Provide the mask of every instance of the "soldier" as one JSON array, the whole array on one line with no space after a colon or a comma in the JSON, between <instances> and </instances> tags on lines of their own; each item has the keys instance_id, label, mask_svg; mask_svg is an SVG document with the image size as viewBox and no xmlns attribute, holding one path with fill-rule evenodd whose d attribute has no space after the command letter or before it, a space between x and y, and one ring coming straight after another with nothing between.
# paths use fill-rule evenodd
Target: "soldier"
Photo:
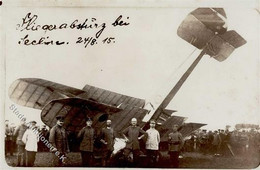
<instances>
[{"instance_id":1,"label":"soldier","mask_svg":"<svg viewBox=\"0 0 260 170\"><path fill-rule=\"evenodd\" d=\"M12 156L12 152L11 149L12 151L11 144L13 133L11 127L9 125L9 120L5 120L5 155L6 157L9 152L11 157Z\"/></svg>"},{"instance_id":2,"label":"soldier","mask_svg":"<svg viewBox=\"0 0 260 170\"><path fill-rule=\"evenodd\" d=\"M100 140L103 144L102 150L103 148L102 161L102 166L106 166L109 165L109 161L112 153L114 149L115 132L111 126L111 120L108 119L106 122L106 127L104 128L102 128L101 135L101 140Z\"/></svg>"},{"instance_id":3,"label":"soldier","mask_svg":"<svg viewBox=\"0 0 260 170\"><path fill-rule=\"evenodd\" d=\"M22 138L24 134L28 127L25 124L26 120L24 117L21 121L21 123L15 130L14 135L16 138L16 142L18 151L17 156L17 166L26 166L26 158L25 149L25 145L22 140Z\"/></svg>"},{"instance_id":4,"label":"soldier","mask_svg":"<svg viewBox=\"0 0 260 170\"><path fill-rule=\"evenodd\" d=\"M208 137L207 148L209 153L211 154L215 153L214 152L213 149L214 151L212 143L214 139L214 133L210 130L208 133Z\"/></svg>"},{"instance_id":5,"label":"soldier","mask_svg":"<svg viewBox=\"0 0 260 170\"><path fill-rule=\"evenodd\" d=\"M24 134L22 138L22 140L25 144L25 148L27 157L27 165L28 167L32 167L34 164L37 151L38 147L37 144L39 140L39 137L37 132L36 121L32 121L31 124L30 128L27 129Z\"/></svg>"},{"instance_id":6,"label":"soldier","mask_svg":"<svg viewBox=\"0 0 260 170\"><path fill-rule=\"evenodd\" d=\"M245 130L243 130L240 136L240 140L239 140L242 150L242 152L245 156L248 150L249 138Z\"/></svg>"},{"instance_id":7,"label":"soldier","mask_svg":"<svg viewBox=\"0 0 260 170\"><path fill-rule=\"evenodd\" d=\"M54 154L53 155L53 160L54 166L64 166L64 165L66 158L67 153L69 152L68 137L67 133L64 127L63 128L64 121L64 117L62 116L57 116L56 118L57 120L56 125L51 128L49 137L49 141L52 145L55 148L51 150ZM58 161L58 165L57 163Z\"/></svg>"},{"instance_id":8,"label":"soldier","mask_svg":"<svg viewBox=\"0 0 260 170\"><path fill-rule=\"evenodd\" d=\"M200 151L204 154L208 153L207 152L207 147L208 139L207 130L204 129L200 134L199 140L200 146Z\"/></svg>"},{"instance_id":9,"label":"soldier","mask_svg":"<svg viewBox=\"0 0 260 170\"><path fill-rule=\"evenodd\" d=\"M213 140L211 144L212 144L212 150L214 155L217 156L219 155L219 150L221 143L222 142L220 137L218 133L219 132L215 130L213 136Z\"/></svg>"},{"instance_id":10,"label":"soldier","mask_svg":"<svg viewBox=\"0 0 260 170\"><path fill-rule=\"evenodd\" d=\"M137 125L137 120L136 118L132 118L131 121L131 126L130 126L124 130L123 130L122 134L124 137L126 141L126 145L125 150L127 156L132 150L133 156L133 162L135 166L138 165L138 161L140 153L140 149L139 140L141 140L144 136L147 133L139 127ZM140 132L142 135L139 137Z\"/></svg>"},{"instance_id":11,"label":"soldier","mask_svg":"<svg viewBox=\"0 0 260 170\"><path fill-rule=\"evenodd\" d=\"M14 135L15 130L16 128L14 123L11 123L10 127L11 131L12 136L11 134L10 147L11 147L10 150L10 156L12 156L16 150L16 139Z\"/></svg>"},{"instance_id":12,"label":"soldier","mask_svg":"<svg viewBox=\"0 0 260 170\"><path fill-rule=\"evenodd\" d=\"M180 152L184 144L184 141L181 133L179 132L178 131L178 125L173 125L173 130L169 135L169 140L168 138L169 146L169 150L171 165L172 167L177 168L179 167L179 159L178 161L180 153Z\"/></svg>"},{"instance_id":13,"label":"soldier","mask_svg":"<svg viewBox=\"0 0 260 170\"><path fill-rule=\"evenodd\" d=\"M220 151L220 152L223 157L224 154L225 156L227 152L226 139L227 135L226 135L224 130L222 128L219 134L220 138L221 138Z\"/></svg>"},{"instance_id":14,"label":"soldier","mask_svg":"<svg viewBox=\"0 0 260 170\"><path fill-rule=\"evenodd\" d=\"M148 162L148 166L150 167L154 167L156 162L156 159L158 155L159 146L160 140L160 136L159 132L155 129L156 122L154 120L150 120L150 129L149 129L146 131L147 135L146 147Z\"/></svg>"},{"instance_id":15,"label":"soldier","mask_svg":"<svg viewBox=\"0 0 260 170\"><path fill-rule=\"evenodd\" d=\"M86 122L86 126L81 129L77 136L81 141L80 144L80 148L82 160L82 165L83 167L92 166L93 154L94 147L95 133L94 129L92 127L92 120L90 119L89 118Z\"/></svg>"},{"instance_id":16,"label":"soldier","mask_svg":"<svg viewBox=\"0 0 260 170\"><path fill-rule=\"evenodd\" d=\"M40 134L42 134L42 136L46 139L50 138L49 137L49 132L47 128L46 129L46 125L42 125L42 128L40 130ZM40 141L38 144L38 151L41 152L47 152L48 151L48 147L45 145L46 144L42 142L44 141Z\"/></svg>"}]
</instances>

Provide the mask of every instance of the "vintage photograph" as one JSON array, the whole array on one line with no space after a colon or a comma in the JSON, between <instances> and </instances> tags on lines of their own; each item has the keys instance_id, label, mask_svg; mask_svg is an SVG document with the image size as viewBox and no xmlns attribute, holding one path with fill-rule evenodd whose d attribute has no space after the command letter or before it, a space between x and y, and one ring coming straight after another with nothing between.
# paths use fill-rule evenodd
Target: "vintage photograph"
<instances>
[{"instance_id":1,"label":"vintage photograph","mask_svg":"<svg viewBox=\"0 0 260 170\"><path fill-rule=\"evenodd\" d=\"M260 20L258 0L247 4L243 1L228 1L218 4L193 2L186 4L179 1L153 1L149 4L145 2L83 3L68 1L66 3L50 2L35 4L28 0L27 3L3 3L1 7L1 81L3 104L3 112L1 120L5 129L2 145L4 149L2 160L5 169L25 167L65 167L128 168L154 168L247 169L258 168L260 161L260 125L259 80L260 76L259 57L259 36Z\"/></svg>"}]
</instances>

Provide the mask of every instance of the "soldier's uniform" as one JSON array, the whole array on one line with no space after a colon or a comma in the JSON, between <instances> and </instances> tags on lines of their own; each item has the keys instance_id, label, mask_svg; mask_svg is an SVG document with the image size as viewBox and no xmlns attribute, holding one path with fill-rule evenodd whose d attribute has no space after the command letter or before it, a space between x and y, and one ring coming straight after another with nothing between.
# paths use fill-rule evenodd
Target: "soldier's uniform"
<instances>
[{"instance_id":1,"label":"soldier's uniform","mask_svg":"<svg viewBox=\"0 0 260 170\"><path fill-rule=\"evenodd\" d=\"M171 159L172 167L173 167L177 168L179 165L179 160L178 158L180 154L180 152L182 148L184 143L183 138L181 133L177 131L178 132L173 132L169 134L169 140L168 138L169 147L170 161Z\"/></svg>"},{"instance_id":2,"label":"soldier's uniform","mask_svg":"<svg viewBox=\"0 0 260 170\"><path fill-rule=\"evenodd\" d=\"M102 165L104 166L108 165L109 160L112 153L114 149L114 144L115 136L113 128L109 128L105 127L106 128L102 128L101 135L101 140L105 141L106 143L107 144L103 144L102 149L103 153L102 158Z\"/></svg>"},{"instance_id":3,"label":"soldier's uniform","mask_svg":"<svg viewBox=\"0 0 260 170\"><path fill-rule=\"evenodd\" d=\"M49 141L52 145L53 147L57 149L56 153L55 151L53 156L54 166L56 166L63 166L63 162L64 163L62 158L66 157L66 153L68 153L69 152L68 137L67 133L64 127L60 126L57 124L51 128L49 137ZM60 116L57 116L56 119L59 120L63 121L64 118ZM57 152L59 152L58 156L57 157ZM57 161L58 161L58 165L57 165Z\"/></svg>"},{"instance_id":4,"label":"soldier's uniform","mask_svg":"<svg viewBox=\"0 0 260 170\"><path fill-rule=\"evenodd\" d=\"M146 132L139 127L137 126L130 126L124 130L123 130L122 134L123 133L126 137L127 135L128 141L126 144L126 145L125 149L127 153L131 151L133 152L133 161L136 166L138 164L138 160L140 153L140 147L138 138L140 133L142 134L146 134Z\"/></svg>"},{"instance_id":5,"label":"soldier's uniform","mask_svg":"<svg viewBox=\"0 0 260 170\"><path fill-rule=\"evenodd\" d=\"M86 167L87 166L92 166L93 152L94 148L95 132L93 128L88 126L84 127L83 127L78 134L78 138L82 139L81 140L80 144L80 148L79 148L81 152L82 162L82 166Z\"/></svg>"},{"instance_id":6,"label":"soldier's uniform","mask_svg":"<svg viewBox=\"0 0 260 170\"><path fill-rule=\"evenodd\" d=\"M16 138L16 142L18 151L17 156L18 162L17 166L26 166L26 158L25 149L25 145L22 140L22 138L24 134L28 127L24 124L20 124L22 125L19 125L16 129L14 133L14 135Z\"/></svg>"}]
</instances>

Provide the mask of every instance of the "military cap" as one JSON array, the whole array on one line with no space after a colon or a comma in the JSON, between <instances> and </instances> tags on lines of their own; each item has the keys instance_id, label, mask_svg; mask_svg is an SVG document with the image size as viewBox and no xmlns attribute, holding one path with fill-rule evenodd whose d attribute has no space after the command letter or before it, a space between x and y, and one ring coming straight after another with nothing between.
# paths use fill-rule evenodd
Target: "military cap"
<instances>
[{"instance_id":1,"label":"military cap","mask_svg":"<svg viewBox=\"0 0 260 170\"><path fill-rule=\"evenodd\" d=\"M57 118L56 119L60 121L64 121L64 116L59 115L55 117Z\"/></svg>"}]
</instances>

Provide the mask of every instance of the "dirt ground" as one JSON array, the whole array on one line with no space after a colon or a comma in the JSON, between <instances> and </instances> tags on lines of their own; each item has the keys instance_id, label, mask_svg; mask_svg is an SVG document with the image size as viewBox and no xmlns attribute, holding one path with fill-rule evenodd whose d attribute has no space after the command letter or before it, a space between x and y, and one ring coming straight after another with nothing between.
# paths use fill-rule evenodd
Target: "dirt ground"
<instances>
[{"instance_id":1,"label":"dirt ground","mask_svg":"<svg viewBox=\"0 0 260 170\"><path fill-rule=\"evenodd\" d=\"M227 157L208 155L202 155L204 154L193 152L195 153L191 153L185 152L187 153L182 153L183 158L180 159L180 168L194 168L221 169L225 168L226 169L237 169L235 168L244 169L250 169L255 168L260 165L259 164L260 159L259 155L257 156L225 156ZM51 153L45 152L38 152L36 156L35 166L38 167L52 167L52 160L53 158ZM72 152L74 153L69 153L68 156L69 160L67 166L70 167L80 167L81 165L81 157L79 152ZM162 158L158 164L157 168L165 168L169 167L169 157L167 153L162 153ZM15 167L17 163L16 158L16 156L6 156L6 161L9 166L11 166ZM99 167L100 165L100 160L96 158L96 166ZM146 167L145 162L146 161L142 161L143 165L139 167ZM139 159L143 159L145 158L141 158Z\"/></svg>"}]
</instances>

